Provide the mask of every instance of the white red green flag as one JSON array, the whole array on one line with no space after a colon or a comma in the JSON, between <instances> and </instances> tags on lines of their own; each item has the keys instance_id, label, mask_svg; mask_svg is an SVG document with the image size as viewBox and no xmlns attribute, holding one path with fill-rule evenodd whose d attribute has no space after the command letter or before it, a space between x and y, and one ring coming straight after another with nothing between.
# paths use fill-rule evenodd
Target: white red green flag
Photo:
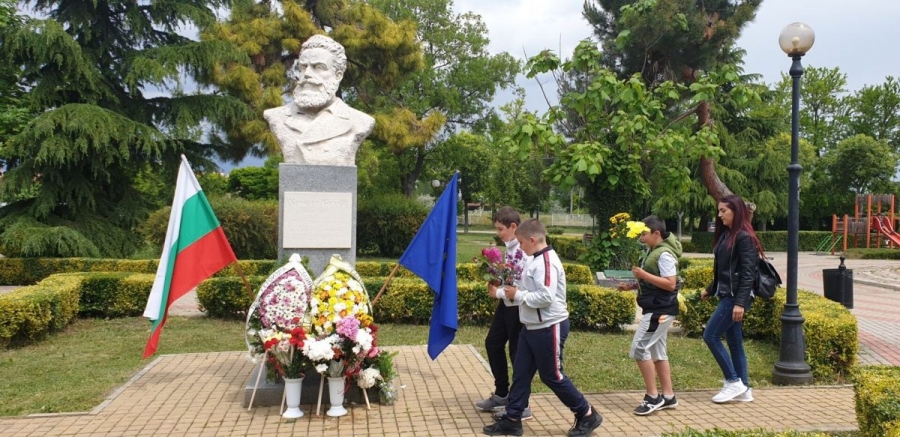
<instances>
[{"instance_id":1,"label":"white red green flag","mask_svg":"<svg viewBox=\"0 0 900 437\"><path fill-rule=\"evenodd\" d=\"M153 323L151 334L144 351L143 359L155 354L162 328L166 320L168 310L172 303L193 289L203 281L231 263L236 261L236 257L221 227L186 158L182 154L182 162L178 174L174 199L162 254L152 289L143 315Z\"/></svg>"}]
</instances>

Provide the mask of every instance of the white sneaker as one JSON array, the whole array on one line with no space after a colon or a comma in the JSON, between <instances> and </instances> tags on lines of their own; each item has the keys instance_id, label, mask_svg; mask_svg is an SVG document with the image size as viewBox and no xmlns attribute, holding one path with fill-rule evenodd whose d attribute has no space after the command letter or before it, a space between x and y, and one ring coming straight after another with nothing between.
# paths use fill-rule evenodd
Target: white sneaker
<instances>
[{"instance_id":1,"label":"white sneaker","mask_svg":"<svg viewBox=\"0 0 900 437\"><path fill-rule=\"evenodd\" d=\"M723 388L717 395L712 398L712 401L716 403L722 403L727 402L744 393L748 390L748 387L744 385L742 381L738 380L730 383L726 382Z\"/></svg>"},{"instance_id":2,"label":"white sneaker","mask_svg":"<svg viewBox=\"0 0 900 437\"><path fill-rule=\"evenodd\" d=\"M752 388L748 388L745 392L733 398L732 401L739 402L753 402L754 398L752 394Z\"/></svg>"}]
</instances>

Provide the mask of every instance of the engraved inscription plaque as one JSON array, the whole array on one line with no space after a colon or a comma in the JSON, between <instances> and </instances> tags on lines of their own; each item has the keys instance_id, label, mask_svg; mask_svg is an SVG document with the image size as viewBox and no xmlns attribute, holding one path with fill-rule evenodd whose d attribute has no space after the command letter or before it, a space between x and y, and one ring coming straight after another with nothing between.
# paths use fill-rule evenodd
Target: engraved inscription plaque
<instances>
[{"instance_id":1,"label":"engraved inscription plaque","mask_svg":"<svg viewBox=\"0 0 900 437\"><path fill-rule=\"evenodd\" d=\"M284 198L283 239L282 248L351 248L352 218L352 194L336 192L292 192L284 191Z\"/></svg>"}]
</instances>

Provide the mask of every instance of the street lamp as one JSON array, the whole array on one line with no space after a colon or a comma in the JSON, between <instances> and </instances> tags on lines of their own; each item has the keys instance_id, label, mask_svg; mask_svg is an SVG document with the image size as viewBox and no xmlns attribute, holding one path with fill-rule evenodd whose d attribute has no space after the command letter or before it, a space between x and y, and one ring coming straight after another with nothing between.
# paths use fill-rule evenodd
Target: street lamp
<instances>
[{"instance_id":1,"label":"street lamp","mask_svg":"<svg viewBox=\"0 0 900 437\"><path fill-rule=\"evenodd\" d=\"M789 73L792 78L792 113L791 162L787 169L789 177L787 264L787 295L781 318L782 328L779 360L775 363L771 381L777 384L794 385L811 383L813 378L810 368L806 361L806 346L803 329L804 319L801 314L797 301L798 295L797 285L798 269L799 223L799 178L802 168L799 162L799 117L800 79L803 73L801 59L813 45L815 38L813 30L804 23L796 22L784 27L779 36L779 46L793 60Z\"/></svg>"}]
</instances>

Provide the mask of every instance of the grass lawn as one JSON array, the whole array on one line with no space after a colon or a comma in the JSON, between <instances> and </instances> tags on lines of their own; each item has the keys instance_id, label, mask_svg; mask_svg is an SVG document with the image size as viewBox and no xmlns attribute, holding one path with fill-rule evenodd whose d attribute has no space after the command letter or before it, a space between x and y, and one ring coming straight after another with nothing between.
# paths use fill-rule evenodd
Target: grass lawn
<instances>
[{"instance_id":1,"label":"grass lawn","mask_svg":"<svg viewBox=\"0 0 900 437\"><path fill-rule=\"evenodd\" d=\"M114 390L126 382L150 361L140 359L148 335L149 325L144 318L80 319L65 330L26 348L0 350L0 417L40 413L87 411L98 405ZM642 389L642 381L636 366L627 356L632 334L603 334L592 332L573 332L566 342L565 371L584 392L595 392ZM160 341L159 354L246 350L243 339L244 322L229 322L203 317L172 317L168 321ZM673 336L668 339L675 386L679 390L720 388L721 374L702 340ZM756 387L769 386L773 366L778 354L778 347L749 340L745 345L750 362L751 379ZM426 344L428 326L395 325L385 324L380 327L379 343L384 346ZM462 326L457 335L455 344L472 344L484 356L483 340L488 327ZM547 392L546 388L537 379L533 387L536 392ZM491 387L484 387L486 395Z\"/></svg>"}]
</instances>

